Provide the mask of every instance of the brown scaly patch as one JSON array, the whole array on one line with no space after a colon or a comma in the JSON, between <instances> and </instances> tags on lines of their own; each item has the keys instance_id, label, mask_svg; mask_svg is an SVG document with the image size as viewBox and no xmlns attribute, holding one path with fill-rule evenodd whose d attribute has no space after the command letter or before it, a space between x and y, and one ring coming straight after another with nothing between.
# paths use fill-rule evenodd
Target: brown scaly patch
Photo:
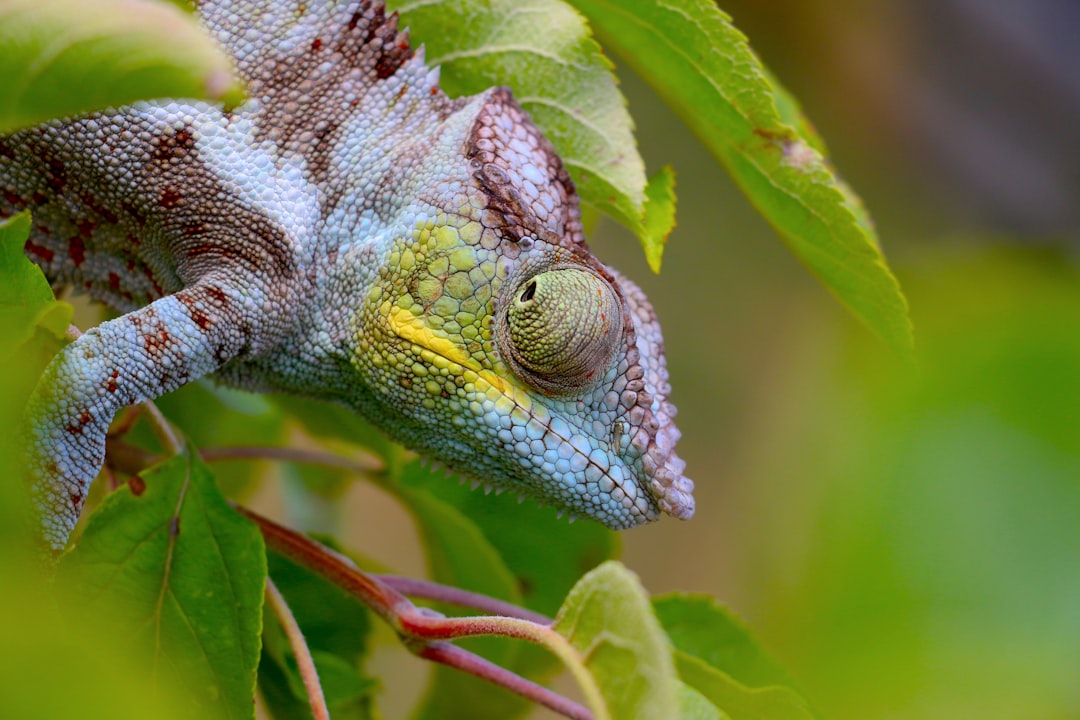
<instances>
[{"instance_id":1,"label":"brown scaly patch","mask_svg":"<svg viewBox=\"0 0 1080 720\"><path fill-rule=\"evenodd\" d=\"M159 198L158 203L162 208L169 209L175 208L181 202L181 194L175 187L165 187L161 192Z\"/></svg>"},{"instance_id":2,"label":"brown scaly patch","mask_svg":"<svg viewBox=\"0 0 1080 720\"><path fill-rule=\"evenodd\" d=\"M163 134L153 141L154 149L150 155L153 160L161 162L168 162L175 158L181 158L195 147L195 140L191 128L186 126L174 132Z\"/></svg>"}]
</instances>

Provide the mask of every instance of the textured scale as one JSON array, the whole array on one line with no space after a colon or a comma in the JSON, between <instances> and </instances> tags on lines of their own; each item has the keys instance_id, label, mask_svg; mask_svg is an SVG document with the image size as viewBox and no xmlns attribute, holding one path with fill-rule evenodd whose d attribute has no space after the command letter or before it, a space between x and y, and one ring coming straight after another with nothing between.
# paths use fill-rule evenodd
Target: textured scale
<instances>
[{"instance_id":1,"label":"textured scale","mask_svg":"<svg viewBox=\"0 0 1080 720\"><path fill-rule=\"evenodd\" d=\"M320 398L348 405L398 440L460 473L623 529L669 514L685 519L693 515L692 483L682 475L659 324L641 290L587 252L575 190L559 158L505 88L451 100L438 89L438 78L379 3L314 0L298 6L242 0L204 0L199 7L203 23L232 55L249 86L250 100L232 112L200 102L154 101L0 137L0 217L30 207L35 223L26 251L55 284L74 286L126 314L89 331L54 358L30 402L26 441L43 534L51 548L63 548L104 458L105 433L116 411L208 374L232 386Z\"/></svg>"}]
</instances>

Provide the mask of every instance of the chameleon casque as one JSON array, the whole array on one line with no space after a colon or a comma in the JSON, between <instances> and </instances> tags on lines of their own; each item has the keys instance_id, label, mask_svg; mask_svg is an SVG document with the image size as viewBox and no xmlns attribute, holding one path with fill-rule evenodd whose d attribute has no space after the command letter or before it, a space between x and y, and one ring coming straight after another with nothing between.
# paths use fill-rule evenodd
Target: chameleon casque
<instances>
[{"instance_id":1,"label":"chameleon casque","mask_svg":"<svg viewBox=\"0 0 1080 720\"><path fill-rule=\"evenodd\" d=\"M53 358L29 403L26 440L35 500L45 541L57 552L65 546L91 483L103 463L106 431L117 409L158 396L206 374L234 387L299 395L344 403L400 442L466 475L626 529L668 515L688 519L694 512L691 482L674 450L677 438L660 330L654 311L638 288L587 251L574 187L557 154L504 87L452 100L380 2L202 0L200 21L233 58L250 98L235 110L192 100L147 102L0 137L0 217L30 207L34 223L26 251L54 284L73 286L125 314L86 332Z\"/></svg>"}]
</instances>

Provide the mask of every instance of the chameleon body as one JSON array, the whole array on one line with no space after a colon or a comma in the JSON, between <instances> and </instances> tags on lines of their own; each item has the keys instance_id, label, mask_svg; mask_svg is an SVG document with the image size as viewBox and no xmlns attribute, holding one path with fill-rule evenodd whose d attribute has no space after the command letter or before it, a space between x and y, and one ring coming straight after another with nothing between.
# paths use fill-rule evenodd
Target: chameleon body
<instances>
[{"instance_id":1,"label":"chameleon body","mask_svg":"<svg viewBox=\"0 0 1080 720\"><path fill-rule=\"evenodd\" d=\"M589 254L584 241L575 190L558 156L505 88L452 100L381 3L310 0L306 3L205 0L199 7L201 21L233 57L251 98L233 111L202 102L152 101L0 137L0 216L31 208L35 222L26 251L54 283L79 288L125 314L86 332L52 360L29 403L26 442L43 536L56 551L65 545L104 457L105 433L115 412L208 374L231 386L319 398L345 404L406 445L466 475L623 529L669 514L686 519L693 513L692 483L682 475L659 324L642 291Z\"/></svg>"}]
</instances>

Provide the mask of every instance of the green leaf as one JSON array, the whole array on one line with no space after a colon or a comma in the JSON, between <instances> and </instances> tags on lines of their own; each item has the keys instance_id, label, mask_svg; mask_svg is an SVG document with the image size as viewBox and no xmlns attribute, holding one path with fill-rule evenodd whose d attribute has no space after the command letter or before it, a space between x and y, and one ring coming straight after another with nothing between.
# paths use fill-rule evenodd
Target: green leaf
<instances>
[{"instance_id":1,"label":"green leaf","mask_svg":"<svg viewBox=\"0 0 1080 720\"><path fill-rule=\"evenodd\" d=\"M814 716L804 699L790 688L781 686L770 686L758 688L750 688L732 679L730 675L710 666L698 658L681 651L675 651L674 656L679 676L683 682L695 689L733 720L814 720Z\"/></svg>"},{"instance_id":2,"label":"green leaf","mask_svg":"<svg viewBox=\"0 0 1080 720\"><path fill-rule=\"evenodd\" d=\"M838 178L823 154L824 148L788 94L776 84L729 18L710 0L570 0L589 20L604 44L646 80L721 161L760 212L770 221L791 249L846 306L879 336L899 349L909 350L913 344L906 302L881 253L871 223L857 198Z\"/></svg>"},{"instance_id":3,"label":"green leaf","mask_svg":"<svg viewBox=\"0 0 1080 720\"><path fill-rule=\"evenodd\" d=\"M30 231L30 215L24 212L0 222L0 367L4 368L0 376L0 468L0 475L9 480L0 484L0 536L17 535L20 542L27 540L19 532L27 527L21 514L26 486L22 469L18 467L22 452L19 441L24 406L48 362L63 345L66 331L71 321L73 309L69 304L57 302L41 270L28 260L22 250Z\"/></svg>"},{"instance_id":4,"label":"green leaf","mask_svg":"<svg viewBox=\"0 0 1080 720\"><path fill-rule=\"evenodd\" d=\"M659 274L661 268L662 256L668 237L676 224L675 171L670 165L666 165L651 178L646 189L646 200L644 220L644 232L640 238L650 269Z\"/></svg>"},{"instance_id":5,"label":"green leaf","mask_svg":"<svg viewBox=\"0 0 1080 720\"><path fill-rule=\"evenodd\" d=\"M424 43L429 63L441 66L441 85L452 96L478 93L496 85L510 86L521 105L552 142L572 176L582 200L610 214L645 240L646 231L643 223L646 181L643 163L633 138L633 125L607 59L593 39L583 18L561 0L407 0L390 4L398 9L413 37Z\"/></svg>"},{"instance_id":6,"label":"green leaf","mask_svg":"<svg viewBox=\"0 0 1080 720\"><path fill-rule=\"evenodd\" d=\"M761 648L737 619L717 604L710 596L673 594L654 599L653 604L656 615L675 648L675 660L681 680L695 689L733 720L810 720L814 717L807 703L794 688L793 680Z\"/></svg>"},{"instance_id":7,"label":"green leaf","mask_svg":"<svg viewBox=\"0 0 1080 720\"><path fill-rule=\"evenodd\" d=\"M231 105L241 100L240 90L232 75L231 62L194 20L175 6L142 0L11 0L0 4L0 77L5 78L4 102L0 104L0 132L7 132L52 119L156 97L225 99Z\"/></svg>"},{"instance_id":8,"label":"green leaf","mask_svg":"<svg viewBox=\"0 0 1080 720\"><path fill-rule=\"evenodd\" d=\"M572 589L559 613L554 627L584 656L586 666L597 682L611 717L623 720L675 717L679 706L678 685L669 644L652 610L647 594L635 575L618 562L607 562L585 575Z\"/></svg>"},{"instance_id":9,"label":"green leaf","mask_svg":"<svg viewBox=\"0 0 1080 720\"><path fill-rule=\"evenodd\" d=\"M146 681L148 665L143 658L118 645L115 637L96 615L83 622L58 608L56 600L37 568L15 564L11 546L6 544L0 563L0 617L5 618L0 638L0 704L4 718L14 720L51 720L66 719L91 720L189 720L193 715L182 711L179 692L170 678L164 676L154 688Z\"/></svg>"},{"instance_id":10,"label":"green leaf","mask_svg":"<svg viewBox=\"0 0 1080 720\"><path fill-rule=\"evenodd\" d=\"M91 518L75 548L61 559L57 574L73 613L89 622L109 608L122 608L126 623L115 633L117 645L137 645L152 652L153 662L142 681L153 685L159 676L175 677L183 685L185 711L195 717L254 718L255 674L259 656L266 560L261 535L253 524L230 508L216 487L211 476L190 450L159 464L108 497Z\"/></svg>"},{"instance_id":11,"label":"green leaf","mask_svg":"<svg viewBox=\"0 0 1080 720\"><path fill-rule=\"evenodd\" d=\"M23 351L22 346L31 340L39 329L58 339L63 338L70 324L73 311L69 304L55 301L53 293L43 274L24 254L23 247L29 235L31 220L29 212L23 212L0 222L0 289L0 360L5 360Z\"/></svg>"},{"instance_id":12,"label":"green leaf","mask_svg":"<svg viewBox=\"0 0 1080 720\"><path fill-rule=\"evenodd\" d=\"M679 698L679 720L726 720L727 716L725 715L703 695L685 683L680 682L678 686Z\"/></svg>"}]
</instances>

